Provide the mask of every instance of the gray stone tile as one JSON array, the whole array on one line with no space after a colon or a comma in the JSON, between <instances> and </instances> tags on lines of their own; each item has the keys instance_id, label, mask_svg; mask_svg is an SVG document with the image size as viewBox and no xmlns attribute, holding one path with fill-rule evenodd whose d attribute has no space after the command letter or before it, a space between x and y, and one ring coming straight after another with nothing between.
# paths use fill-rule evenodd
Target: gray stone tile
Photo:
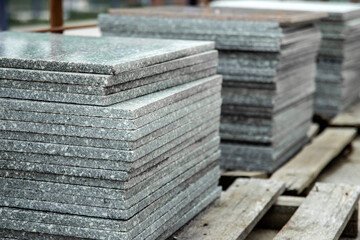
<instances>
[{"instance_id":1,"label":"gray stone tile","mask_svg":"<svg viewBox=\"0 0 360 240\"><path fill-rule=\"evenodd\" d=\"M47 124L35 122L4 120L0 120L1 131L6 133L0 135L0 138L28 141L45 142L49 143L88 146L103 148L126 149L124 146L131 145L130 150L135 149L162 135L194 120L194 118L207 113L219 109L221 105L220 94L218 94L199 102L192 104L170 115L164 117L135 130L119 130L78 126L51 124ZM15 134L16 131L21 134Z\"/></svg>"},{"instance_id":2,"label":"gray stone tile","mask_svg":"<svg viewBox=\"0 0 360 240\"><path fill-rule=\"evenodd\" d=\"M158 228L161 226L165 227L167 222L181 222L190 220L194 216L212 202L219 197L221 190L218 188L212 188L205 192L202 196L191 202L179 211L173 210L164 215L149 228L145 229L141 234L142 235L128 237L128 234L121 234L118 232L99 231L94 231L88 228L83 229L68 227L62 227L54 226L50 228L45 224L40 224L29 222L23 222L7 220L2 222L0 227L8 229L27 231L23 226L29 227L36 230L32 232L49 233L53 235L51 239L65 239L60 237L62 235L66 235L66 239L71 236L76 235L76 239L80 238L101 239L112 237L124 239L154 239L163 232L162 227ZM28 236L29 233L32 239L50 239L46 237L50 235L33 234L26 232L11 231L9 236ZM186 212L186 214L177 214L180 212Z\"/></svg>"},{"instance_id":3,"label":"gray stone tile","mask_svg":"<svg viewBox=\"0 0 360 240\"><path fill-rule=\"evenodd\" d=\"M105 38L87 37L67 36L52 34L20 33L12 32L4 32L0 34L0 49L2 49L0 57L0 67L24 69L34 69L67 72L83 72L109 74L117 74L121 72L128 71L179 58L214 49L214 45L210 42L157 40L120 38Z\"/></svg>"},{"instance_id":4,"label":"gray stone tile","mask_svg":"<svg viewBox=\"0 0 360 240\"><path fill-rule=\"evenodd\" d=\"M0 105L1 108L11 109L21 111L43 112L50 113L57 113L67 115L85 116L124 119L135 119L169 105L190 96L216 86L220 85L222 81L221 76L217 75L174 87L151 94L126 101L121 103L111 105L106 107L96 106L88 106L72 104L53 103L36 101L12 100L1 98Z\"/></svg>"},{"instance_id":5,"label":"gray stone tile","mask_svg":"<svg viewBox=\"0 0 360 240\"><path fill-rule=\"evenodd\" d=\"M181 69L192 66L193 65L216 60L217 56L217 52L213 50L206 52L188 56L160 63L139 69L128 71L114 75L84 73L64 72L26 69L6 68L0 68L1 79L6 79L19 80L31 82L50 83L57 84L55 83L65 84L70 86L74 85L81 86L96 90L100 93L104 93L110 88L119 85L125 84L125 86L135 86L142 82L149 81L156 75ZM136 81L140 81L137 84Z\"/></svg>"},{"instance_id":6,"label":"gray stone tile","mask_svg":"<svg viewBox=\"0 0 360 240\"><path fill-rule=\"evenodd\" d=\"M214 75L216 71L215 65L209 68L190 74L190 73L177 77L169 79L169 81L165 81L157 82L135 88L122 91L109 95L104 96L90 95L67 93L55 92L32 90L9 88L4 88L0 87L0 97L3 98L26 99L40 101L53 102L70 103L84 105L107 106L119 103L159 91L194 81Z\"/></svg>"},{"instance_id":7,"label":"gray stone tile","mask_svg":"<svg viewBox=\"0 0 360 240\"><path fill-rule=\"evenodd\" d=\"M36 102L25 101L21 101L23 106L27 105L30 108L13 110L11 105L4 103L4 106L0 110L0 118L10 120L21 120L30 122L51 123L63 125L66 124L75 126L94 127L108 129L116 129L133 130L138 129L152 122L157 121L170 115L174 115L191 104L204 100L210 96L219 94L221 87L222 86L216 85L213 88L206 89L191 96L184 96L184 98L163 107L140 117L133 119L122 119L110 118L95 116L96 117L89 116L75 115L59 113L35 112L35 108L31 108L32 104L36 106ZM9 103L15 103L19 100L11 100L5 100Z\"/></svg>"}]
</instances>

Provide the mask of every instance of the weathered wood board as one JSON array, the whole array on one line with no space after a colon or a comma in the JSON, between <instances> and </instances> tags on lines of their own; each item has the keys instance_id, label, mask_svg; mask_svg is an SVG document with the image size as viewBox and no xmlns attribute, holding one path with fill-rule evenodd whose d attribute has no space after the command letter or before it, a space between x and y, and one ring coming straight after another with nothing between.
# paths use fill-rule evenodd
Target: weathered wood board
<instances>
[{"instance_id":1,"label":"weathered wood board","mask_svg":"<svg viewBox=\"0 0 360 240\"><path fill-rule=\"evenodd\" d=\"M339 239L340 236L351 217L358 203L360 192L360 187L340 184L322 183L316 183L312 190L291 218L278 234L275 236L274 240L295 240L299 239L303 240L312 239L324 240Z\"/></svg>"},{"instance_id":2,"label":"weathered wood board","mask_svg":"<svg viewBox=\"0 0 360 240\"><path fill-rule=\"evenodd\" d=\"M330 125L334 126L347 127L359 127L360 125L360 104L356 104L358 105L355 105L344 112L336 116L330 123Z\"/></svg>"},{"instance_id":3,"label":"weathered wood board","mask_svg":"<svg viewBox=\"0 0 360 240\"><path fill-rule=\"evenodd\" d=\"M213 207L201 217L194 220L188 228L178 234L175 238L184 240L197 239L207 240L211 239L218 240L238 240L245 239L250 232L284 190L284 184L280 182L272 180L256 179L244 179L238 178L231 186L228 190L223 193L218 204Z\"/></svg>"},{"instance_id":4,"label":"weathered wood board","mask_svg":"<svg viewBox=\"0 0 360 240\"><path fill-rule=\"evenodd\" d=\"M295 196L280 196L276 202L264 216L258 224L257 227L265 229L276 229L280 230L289 220L296 211L301 204L305 201L305 197ZM342 234L343 237L349 237L353 238L357 237L358 233L358 206L350 218L350 220L347 225Z\"/></svg>"},{"instance_id":5,"label":"weathered wood board","mask_svg":"<svg viewBox=\"0 0 360 240\"><path fill-rule=\"evenodd\" d=\"M321 182L338 183L357 185L360 185L360 139L358 136L352 143L352 149L351 153L347 156L338 159L330 164L319 176L317 180Z\"/></svg>"},{"instance_id":6,"label":"weathered wood board","mask_svg":"<svg viewBox=\"0 0 360 240\"><path fill-rule=\"evenodd\" d=\"M356 129L352 128L327 128L307 146L293 158L274 173L271 177L271 179L285 182L287 191L295 192L299 194L314 181L319 174L328 164L330 162L342 152L346 146L350 144L356 134Z\"/></svg>"}]
</instances>

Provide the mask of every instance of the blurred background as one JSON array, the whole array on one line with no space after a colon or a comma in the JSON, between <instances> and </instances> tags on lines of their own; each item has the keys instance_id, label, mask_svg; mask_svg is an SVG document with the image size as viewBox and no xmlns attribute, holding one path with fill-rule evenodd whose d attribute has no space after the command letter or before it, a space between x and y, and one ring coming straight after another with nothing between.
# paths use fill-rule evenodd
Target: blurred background
<instances>
[{"instance_id":1,"label":"blurred background","mask_svg":"<svg viewBox=\"0 0 360 240\"><path fill-rule=\"evenodd\" d=\"M97 22L97 15L100 13L106 13L109 8L136 7L170 5L206 5L210 0L62 0L62 4L63 21L62 25L66 26L95 25ZM45 29L50 28L50 4L51 0L0 0L0 12L1 30L24 31L31 31L39 29ZM325 1L358 2L360 1L360 0L322 0ZM60 1L60 0L56 0L53 2Z\"/></svg>"},{"instance_id":2,"label":"blurred background","mask_svg":"<svg viewBox=\"0 0 360 240\"><path fill-rule=\"evenodd\" d=\"M105 13L110 8L133 7L138 7L156 5L197 5L197 0L64 0L62 1L64 25L91 24L96 23L97 15L100 13ZM49 12L50 4L50 0L0 0L1 30L28 31L27 30L44 28L49 27L50 10Z\"/></svg>"}]
</instances>

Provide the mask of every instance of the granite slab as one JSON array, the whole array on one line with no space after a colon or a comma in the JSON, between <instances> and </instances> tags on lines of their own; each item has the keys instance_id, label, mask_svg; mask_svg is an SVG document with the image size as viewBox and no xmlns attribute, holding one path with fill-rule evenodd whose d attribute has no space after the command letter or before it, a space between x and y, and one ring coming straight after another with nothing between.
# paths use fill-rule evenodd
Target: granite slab
<instances>
[{"instance_id":1,"label":"granite slab","mask_svg":"<svg viewBox=\"0 0 360 240\"><path fill-rule=\"evenodd\" d=\"M170 144L169 143L177 139L184 134L193 131L197 128L202 128L207 123L209 123L219 119L220 109L195 122L191 122L175 129L134 150L129 151L121 150L98 148L67 145L56 144L48 143L32 142L0 139L0 150L4 151L27 152L44 154L66 156L94 159L101 159L128 162L133 162L138 159L153 152L156 152L156 156L157 156L165 151L159 149L169 148Z\"/></svg>"},{"instance_id":2,"label":"granite slab","mask_svg":"<svg viewBox=\"0 0 360 240\"><path fill-rule=\"evenodd\" d=\"M122 92L140 91L141 87L156 83L161 83L165 81L169 82L170 81L177 78L183 77L184 75L193 74L197 72L217 66L217 60L214 56L213 59L196 64L181 68L150 76L124 83L111 86L106 88L100 87L94 87L90 85L78 85L63 83L53 83L41 82L33 80L32 81L26 80L2 79L0 83L0 87L5 88L9 88L8 91L11 89L24 89L36 91L55 92L75 94L91 95L100 96L106 96Z\"/></svg>"},{"instance_id":3,"label":"granite slab","mask_svg":"<svg viewBox=\"0 0 360 240\"><path fill-rule=\"evenodd\" d=\"M216 72L216 64L214 64L207 69L195 72L190 75L186 74L175 78L168 81L164 81L153 83L147 85L132 89L121 91L110 95L104 96L88 95L68 93L55 92L32 90L6 88L0 87L0 97L3 98L25 99L41 101L69 103L84 105L108 106L155 92L173 87L214 75Z\"/></svg>"},{"instance_id":4,"label":"granite slab","mask_svg":"<svg viewBox=\"0 0 360 240\"><path fill-rule=\"evenodd\" d=\"M121 171L127 172L130 176L134 176L134 172L137 171L141 172L150 167L153 166L169 157L173 154L179 151L184 148L188 147L208 135L214 134L218 134L218 130L219 126L218 122L215 122L204 128L199 128L192 131L171 142L169 147L165 147L164 153L163 153L156 157L151 157L145 156L131 163L127 163L119 161L115 161L103 159L99 159L77 158L66 156L52 155L50 159L48 155L41 154L29 153L14 152L8 151L2 151L3 155L7 159L14 160L18 159L33 162L38 162L38 161L50 163L63 162L63 163L72 162L75 164L81 163L89 165L96 164L106 166L111 166L111 168L116 170Z\"/></svg>"},{"instance_id":5,"label":"granite slab","mask_svg":"<svg viewBox=\"0 0 360 240\"><path fill-rule=\"evenodd\" d=\"M195 94L220 85L222 81L221 76L216 75L174 87L161 91L113 105L107 107L93 106L87 106L72 104L52 103L35 101L11 100L1 98L0 105L3 108L24 111L55 113L70 115L85 116L109 118L124 119L135 119L174 103L178 102L178 101Z\"/></svg>"},{"instance_id":6,"label":"granite slab","mask_svg":"<svg viewBox=\"0 0 360 240\"><path fill-rule=\"evenodd\" d=\"M248 36L251 34L244 34L244 36L240 36L239 34L227 35L203 34L191 33L193 34L159 33L147 33L149 32L141 33L143 32L109 31L102 29L102 35L106 37L115 37L124 36L138 38L174 39L192 40L203 41L215 41L215 45L216 49L221 50L253 51L270 52L279 52L281 48L281 41L278 36L278 38L271 38L264 36ZM258 35L264 35L260 34L256 33Z\"/></svg>"},{"instance_id":7,"label":"granite slab","mask_svg":"<svg viewBox=\"0 0 360 240\"><path fill-rule=\"evenodd\" d=\"M136 238L123 238L126 239L144 239L144 236L146 239L154 239L160 234L156 231L159 227L158 226L164 226L165 223L171 219L173 221L179 221L180 212L186 212L182 220L189 219L194 216L209 204L219 197L220 189L216 188L215 190L209 191L204 194L179 211L173 212L169 211L168 215L172 216L164 216L156 222L158 222L157 227L153 227L154 231L150 231L152 233L151 238L146 236L149 235L149 230L147 229L141 233L141 235ZM45 237L50 235L32 234L33 232L37 232L55 234L55 239L61 239L61 235L68 235L65 239L69 239L69 233L75 233L71 232L72 228L70 227L59 230L57 227L54 229L43 227L39 223L38 227L34 228L38 231L31 230L31 231L19 226L24 226L24 224L20 224L16 221L7 220L6 222L11 224L5 224L5 221L2 225L1 228L22 230L25 234L26 236L31 235L32 239L50 239ZM101 232L94 235L92 230L90 236L81 234L80 233L87 233L87 229L77 229L79 233L77 237L81 238L85 237L95 239L101 239L109 236L109 232ZM17 231L11 231L10 236L20 236L24 234ZM123 239L121 235L117 234L115 238L121 237ZM5 209L9 211L9 208ZM26 224L29 226L30 224Z\"/></svg>"},{"instance_id":8,"label":"granite slab","mask_svg":"<svg viewBox=\"0 0 360 240\"><path fill-rule=\"evenodd\" d=\"M2 49L0 57L0 67L24 69L34 69L65 72L83 72L107 74L115 74L140 68L207 51L213 50L214 44L210 42L188 41L157 40L120 38L107 38L68 36L50 34L4 32L0 34L0 49ZM41 44L42 48L38 48Z\"/></svg>"},{"instance_id":9,"label":"granite slab","mask_svg":"<svg viewBox=\"0 0 360 240\"><path fill-rule=\"evenodd\" d=\"M14 162L19 161L35 163L54 165L60 165L72 167L87 168L92 168L102 170L122 171L126 172L126 179L130 178L134 178L138 175L140 175L145 172L157 165L163 162L169 158L173 155L179 153L185 149L191 150L193 147L203 143L203 141L207 141L213 138L219 133L217 129L212 132L206 131L199 133L191 138L179 143L174 147L147 163L132 169L125 168L122 164L117 161L94 159L90 160L85 158L84 159L78 158L72 158L66 157L54 156L50 158L46 155L42 155L30 153L21 153L11 152L2 151L2 155L1 158L5 160L10 160ZM141 162L142 159L136 160Z\"/></svg>"},{"instance_id":10,"label":"granite slab","mask_svg":"<svg viewBox=\"0 0 360 240\"><path fill-rule=\"evenodd\" d=\"M277 169L282 164L285 162L307 143L308 140L305 133L310 126L310 121L308 123L298 128L290 135L283 139L283 141L276 146L252 145L228 143L225 142L221 144L222 155L219 164L226 169L239 169L257 171L265 171L270 173Z\"/></svg>"},{"instance_id":11,"label":"granite slab","mask_svg":"<svg viewBox=\"0 0 360 240\"><path fill-rule=\"evenodd\" d=\"M132 142L133 149L145 144L149 141L153 140L162 135L192 121L197 117L213 110L220 109L221 103L220 94L216 95L199 102L192 104L172 114L150 123L136 130L120 130L86 127L42 123L36 122L31 122L7 120L0 120L1 130L7 134L1 134L0 138L14 139L28 141L34 141L64 144L71 145L77 145L107 148L123 149L126 144L121 148L121 141L127 141ZM10 135L16 136L15 131L23 135L23 139L13 138ZM112 147L112 142L108 140L115 140L114 142L119 142L118 146ZM99 143L94 146L91 141L92 140Z\"/></svg>"},{"instance_id":12,"label":"granite slab","mask_svg":"<svg viewBox=\"0 0 360 240\"><path fill-rule=\"evenodd\" d=\"M138 129L154 121L158 121L162 118L170 117L168 115L172 114L173 115L181 109L185 109L192 103L198 102L210 97L210 96L219 94L221 86L215 84L215 87L207 89L201 92L194 93L194 95L186 97L168 105L135 119L124 119L110 118L95 116L94 117L90 116L75 115L60 113L36 112L30 108L33 104L36 105L36 102L26 101L20 101L23 106L29 106L29 108L13 110L6 103L14 102L16 105L19 100L3 99L0 102L4 100L4 106L0 108L0 119L15 120L21 120L30 122L51 123L63 125L67 124L73 126L94 127L108 129L118 129L131 130Z\"/></svg>"},{"instance_id":13,"label":"granite slab","mask_svg":"<svg viewBox=\"0 0 360 240\"><path fill-rule=\"evenodd\" d=\"M56 189L56 191L52 193L51 198L55 198L58 194L58 191L62 193L58 201L65 203L73 203L75 196L79 203L88 204L92 201L92 205L101 207L108 206L118 206L118 208L123 209L131 208L132 205L122 203L118 203L118 205L114 205L118 201L116 197L109 194L108 190L104 188L98 189L87 183L78 184L72 187L70 186L75 183L72 179L66 178L60 182L55 181L49 177L44 177L40 174L34 174L18 171L17 172L11 171L1 170L1 174L4 179L2 180L6 186L12 186L8 188L25 189L32 189L36 191L40 190L31 186L40 186L48 192L52 189ZM122 182L118 183L124 187L118 187L119 190L113 189L119 196L124 193L127 187L130 188L136 184L145 180L142 178L136 178L133 182L129 182L129 186ZM195 160L189 159L189 154L181 154L180 157L181 162L188 165L193 164ZM205 155L197 150L193 150L190 155L194 157L198 156L204 158ZM78 187L81 192L80 196L77 192L72 192L74 187ZM101 194L107 194L106 202L102 202L104 198L103 196L98 199ZM219 145L210 147L211 152L217 149ZM170 168L166 165L164 169L158 170L163 172ZM132 189L132 192L139 191L139 186L136 190ZM205 146L204 149L209 149L209 146ZM173 163L169 167L176 166ZM101 189L102 189L106 192L100 192ZM32 182L35 180L41 182ZM89 191L94 191L94 194L93 194ZM172 158L170 162L174 162ZM25 184L26 181L30 184Z\"/></svg>"},{"instance_id":14,"label":"granite slab","mask_svg":"<svg viewBox=\"0 0 360 240\"><path fill-rule=\"evenodd\" d=\"M159 63L154 65L120 73L116 75L94 74L86 73L63 72L40 70L8 68L0 68L0 73L1 79L9 79L50 83L60 83L80 86L84 85L85 86L102 89L108 88L112 86L132 82L139 79L145 79L149 77L163 73L168 72L198 64L216 59L218 55L216 51L212 50L209 51L172 60Z\"/></svg>"},{"instance_id":15,"label":"granite slab","mask_svg":"<svg viewBox=\"0 0 360 240\"><path fill-rule=\"evenodd\" d=\"M89 227L93 229L115 231L123 232L128 231L139 225L144 229L157 219L156 217L165 214L167 210L173 208L180 202L185 199L187 195L191 194L195 196L205 189L215 186L219 176L219 168L214 168L206 172L201 172L192 177L149 205L138 213L133 217L127 220L119 220L110 218L93 218L87 214L85 219L82 215L69 214L67 215L54 212L49 212L49 214L44 214L40 212L33 212L33 216L29 214L22 215L22 220L31 221L36 218L38 222L47 223L51 222L57 225L65 225L79 227ZM89 225L89 221L91 221L91 225Z\"/></svg>"},{"instance_id":16,"label":"granite slab","mask_svg":"<svg viewBox=\"0 0 360 240\"><path fill-rule=\"evenodd\" d=\"M97 216L103 212L104 215L106 212L110 213L112 209L114 214L127 214L122 217L127 218L134 215L140 211L153 201L162 196L159 193L166 194L163 190L156 190L153 196L148 196L127 209L124 209L124 204L123 200L109 199L102 197L93 197L77 195L71 195L64 192L56 193L58 192L51 192L40 190L20 188L16 185L19 180L10 180L10 184L5 184L2 190L3 196L8 196L11 198L15 198L24 200L38 204L28 205L30 208L38 205L44 208L51 207L51 204L55 204L54 210L59 209L62 207L70 206L70 208L75 209L72 214L80 214L88 209L87 215L91 214ZM209 169L207 168L200 171L197 175L204 175ZM76 207L71 207L72 205L76 205ZM61 212L66 210L57 210ZM217 180L214 177L213 180ZM100 209L106 209L103 211Z\"/></svg>"},{"instance_id":17,"label":"granite slab","mask_svg":"<svg viewBox=\"0 0 360 240\"><path fill-rule=\"evenodd\" d=\"M207 197L199 198L197 199L201 202L196 205L191 204L185 208L182 209L176 217L172 218L165 223L160 226L154 233L147 238L148 239L154 240L159 238L159 233L161 233L160 239L161 238L162 239L166 238L170 236L177 231L180 227L184 225L198 214L209 205L217 199L219 199L221 192L221 188L217 187L211 192L208 192L206 196ZM166 225L170 226L171 227L166 227Z\"/></svg>"},{"instance_id":18,"label":"granite slab","mask_svg":"<svg viewBox=\"0 0 360 240\"><path fill-rule=\"evenodd\" d=\"M125 195L124 191L119 192L118 190L112 189L107 189L118 192L118 198L113 200L114 203L119 202L118 204L119 208L129 207L126 209L120 209L97 207L85 205L81 202L77 204L71 203L61 203L61 200L55 200L56 202L28 199L18 198L14 196L11 197L7 196L6 197L2 196L2 206L30 209L62 213L91 216L103 218L118 219L128 219L134 216L138 212L170 191L184 181L200 171L206 169L209 171L211 167L215 167L215 161L219 158L220 154L219 151L211 156L202 160L197 164L184 171L176 176L168 176L160 180L149 186L141 192L126 200L122 199L120 195ZM46 189L48 193L54 192L63 193L68 199L69 197L70 191L80 191L87 189L88 191L104 192L105 189L85 187L75 185L73 186L67 185L68 191L61 191L59 187L62 184L52 184L48 183L47 185L54 187ZM13 179L8 179L7 189L11 189L17 185L20 190L19 185L23 184L24 186L30 187L31 181L24 181ZM86 195L91 195L91 192L82 193ZM96 200L96 197L90 197L90 199ZM74 194L74 201L78 195Z\"/></svg>"},{"instance_id":19,"label":"granite slab","mask_svg":"<svg viewBox=\"0 0 360 240\"><path fill-rule=\"evenodd\" d=\"M127 172L112 170L104 170L93 168L88 168L70 167L67 165L56 165L30 162L26 161L0 160L1 170L4 172L8 172L8 177L19 178L21 175L25 179L37 180L53 182L89 186L96 186L100 187L127 190L136 186L136 189L131 191L136 191L140 190L142 186L157 180L156 174L159 172L169 171L170 168L173 169L187 163L190 159L189 155L194 158L202 155L206 153L207 150L209 155L218 148L219 138L216 137L200 144L190 146L169 157L164 161L159 163L144 171L133 176L129 176ZM141 183L141 187L136 185ZM170 172L166 174L172 174Z\"/></svg>"},{"instance_id":20,"label":"granite slab","mask_svg":"<svg viewBox=\"0 0 360 240\"><path fill-rule=\"evenodd\" d=\"M327 12L328 16L324 15L323 18L325 20L343 20L350 19L354 17L360 17L360 8L354 4L348 3L340 3L330 2L332 3L314 2L301 1L295 2L286 2L285 5L282 1L272 0L271 2L267 1L259 1L255 3L251 1L244 1L240 2L232 1L217 1L211 4L211 7L217 8L220 7L243 8L247 9L260 10L264 9L268 10L283 11L292 11L295 13L299 11L313 12L317 12L320 10L323 12Z\"/></svg>"},{"instance_id":21,"label":"granite slab","mask_svg":"<svg viewBox=\"0 0 360 240\"><path fill-rule=\"evenodd\" d=\"M3 177L25 179L32 179L36 180L38 177L38 180L45 181L54 181L54 179L51 179L51 174L45 175L39 174L31 174L31 172L15 171L9 171L3 170L2 169L1 174ZM84 186L91 186L91 184L94 184L95 186L99 186L107 188L118 189L120 190L126 187L126 183L120 184L122 183L118 181L119 185L116 184L116 182L108 181L104 181L98 180L98 182L96 181L91 181L91 179L88 180L90 181L85 181L83 182ZM76 177L68 179L67 177L60 182L65 182L68 180L70 184L78 178L74 178ZM138 187L134 189L132 187L131 192L136 192L140 188ZM131 193L130 191L126 191L127 194ZM125 175L123 178L126 179L126 174L122 174ZM197 150L195 153L199 154Z\"/></svg>"}]
</instances>

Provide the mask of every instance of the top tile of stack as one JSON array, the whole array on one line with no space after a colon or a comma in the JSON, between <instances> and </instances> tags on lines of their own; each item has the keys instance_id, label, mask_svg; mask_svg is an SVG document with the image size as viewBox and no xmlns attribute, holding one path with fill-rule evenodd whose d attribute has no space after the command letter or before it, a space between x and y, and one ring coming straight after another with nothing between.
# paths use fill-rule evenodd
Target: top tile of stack
<instances>
[{"instance_id":1,"label":"top tile of stack","mask_svg":"<svg viewBox=\"0 0 360 240\"><path fill-rule=\"evenodd\" d=\"M360 7L354 4L348 3L324 2L309 2L311 1L303 2L298 2L294 1L288 2L272 0L273 1L235 1L230 0L226 1L214 2L210 6L215 8L230 7L234 8L235 7L243 8L256 9L260 11L264 9L276 11L291 11L320 12L318 11L329 13L328 19L340 21L348 20L360 17Z\"/></svg>"},{"instance_id":2,"label":"top tile of stack","mask_svg":"<svg viewBox=\"0 0 360 240\"><path fill-rule=\"evenodd\" d=\"M133 70L207 51L214 49L214 44L210 42L186 41L162 40L140 39L114 38L77 37L69 36L42 34L29 34L9 32L0 33L0 68L14 68L66 72L87 73L91 73L112 75L127 71Z\"/></svg>"},{"instance_id":3,"label":"top tile of stack","mask_svg":"<svg viewBox=\"0 0 360 240\"><path fill-rule=\"evenodd\" d=\"M150 17L180 18L189 18L215 20L227 20L254 22L274 22L280 25L288 25L305 22L313 21L323 17L328 16L324 13L318 12L311 13L298 11L299 12L277 11L279 10L270 11L243 9L215 9L207 8L185 7L173 7L169 6L167 7L153 7L137 9L110 9L108 13L115 15L139 16Z\"/></svg>"}]
</instances>

